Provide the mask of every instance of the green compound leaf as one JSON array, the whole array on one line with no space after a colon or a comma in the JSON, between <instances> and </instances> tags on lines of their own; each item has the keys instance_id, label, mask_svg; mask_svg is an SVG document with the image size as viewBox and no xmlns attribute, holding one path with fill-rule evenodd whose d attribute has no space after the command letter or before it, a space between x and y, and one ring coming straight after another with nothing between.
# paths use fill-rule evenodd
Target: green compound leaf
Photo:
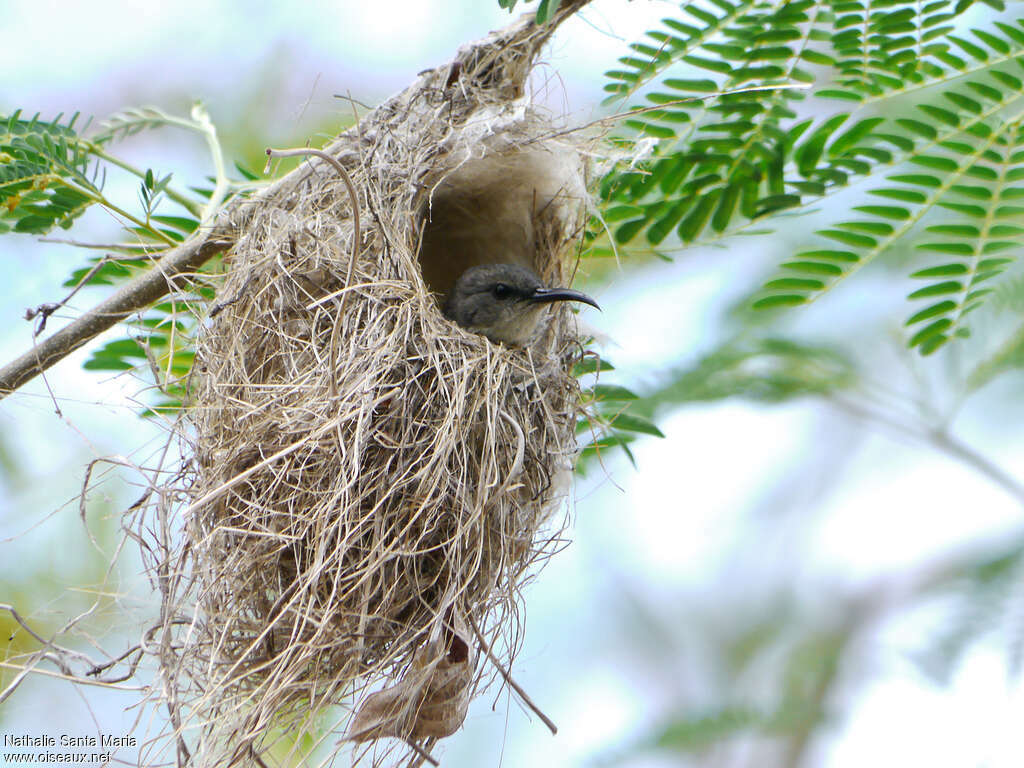
<instances>
[{"instance_id":1,"label":"green compound leaf","mask_svg":"<svg viewBox=\"0 0 1024 768\"><path fill-rule=\"evenodd\" d=\"M20 110L7 117L0 117L0 225L4 230L34 234L44 234L56 227L67 228L97 199L100 183L95 176L95 165L90 144L81 139L74 128L78 115L74 115L65 124L60 115L51 122L41 121L38 115L30 119L22 119Z\"/></svg>"},{"instance_id":2,"label":"green compound leaf","mask_svg":"<svg viewBox=\"0 0 1024 768\"><path fill-rule=\"evenodd\" d=\"M999 20L966 26L961 15L971 4L952 0L821 3L719 2L686 5L622 56L607 89L622 111L625 98L639 96L647 110L630 116L629 133L616 139L625 152L644 149L644 158L607 176L600 189L615 239L627 251L638 238L664 252L673 246L717 242L730 234L779 229L780 213L805 210L858 180L871 199L859 199L816 234L820 243L800 242L753 302L759 308L797 306L816 300L872 261L899 252L911 261L905 273L911 276L908 343L928 353L969 332L968 317L998 287L1009 262L1021 246L1024 212L1024 148L1019 140L1024 49L1024 25ZM731 92L739 86L815 82L808 93L793 89ZM829 113L805 109L798 102L818 98ZM767 227L750 226L756 219L773 220Z\"/></svg>"}]
</instances>

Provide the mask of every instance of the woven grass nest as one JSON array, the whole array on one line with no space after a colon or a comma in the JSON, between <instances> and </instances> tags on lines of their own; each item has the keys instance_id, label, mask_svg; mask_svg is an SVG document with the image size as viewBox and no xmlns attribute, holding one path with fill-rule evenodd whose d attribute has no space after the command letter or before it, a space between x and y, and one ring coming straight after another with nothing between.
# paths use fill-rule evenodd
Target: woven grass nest
<instances>
[{"instance_id":1,"label":"woven grass nest","mask_svg":"<svg viewBox=\"0 0 1024 768\"><path fill-rule=\"evenodd\" d=\"M273 738L324 706L343 704L357 711L341 741L365 742L379 754L384 743L396 745L413 761L461 725L469 700L496 676L480 651L510 658L520 643L519 590L562 540L564 501L575 455L579 389L569 370L582 352L574 317L564 303L554 308L537 339L526 348L508 348L467 332L442 317L438 302L465 267L482 262L517 262L534 268L548 284L566 285L587 208L586 162L581 146L523 100L525 79L542 44L575 3L544 28L524 19L459 52L456 62L422 73L412 86L365 116L325 150L342 164L357 194L354 201L340 172L318 158L242 208L224 282L197 348L198 391L193 416L196 450L186 537L195 577L194 612L174 673L180 691L170 704L201 718L202 765L267 764L284 749ZM167 615L188 613L183 603Z\"/></svg>"}]
</instances>

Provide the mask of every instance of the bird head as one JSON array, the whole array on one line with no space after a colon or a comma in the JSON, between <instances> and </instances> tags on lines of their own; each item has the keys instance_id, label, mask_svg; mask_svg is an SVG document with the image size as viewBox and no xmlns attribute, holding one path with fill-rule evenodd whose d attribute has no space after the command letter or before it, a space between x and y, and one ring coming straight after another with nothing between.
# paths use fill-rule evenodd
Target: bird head
<instances>
[{"instance_id":1,"label":"bird head","mask_svg":"<svg viewBox=\"0 0 1024 768\"><path fill-rule=\"evenodd\" d=\"M560 301L577 301L599 308L595 300L584 293L566 288L547 288L533 270L515 264L488 264L471 267L461 275L448 295L443 306L444 315L469 331L483 335L493 341L517 345L527 344L534 335L544 308L550 303Z\"/></svg>"}]
</instances>

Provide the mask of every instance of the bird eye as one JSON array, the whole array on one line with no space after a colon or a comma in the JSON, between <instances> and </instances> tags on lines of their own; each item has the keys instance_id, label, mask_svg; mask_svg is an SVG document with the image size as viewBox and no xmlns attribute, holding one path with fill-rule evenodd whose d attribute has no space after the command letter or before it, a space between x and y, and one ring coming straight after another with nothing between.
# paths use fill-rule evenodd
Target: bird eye
<instances>
[{"instance_id":1,"label":"bird eye","mask_svg":"<svg viewBox=\"0 0 1024 768\"><path fill-rule=\"evenodd\" d=\"M511 292L511 288L507 285L503 283L497 283L493 288L493 293L495 297L502 298L507 297Z\"/></svg>"}]
</instances>

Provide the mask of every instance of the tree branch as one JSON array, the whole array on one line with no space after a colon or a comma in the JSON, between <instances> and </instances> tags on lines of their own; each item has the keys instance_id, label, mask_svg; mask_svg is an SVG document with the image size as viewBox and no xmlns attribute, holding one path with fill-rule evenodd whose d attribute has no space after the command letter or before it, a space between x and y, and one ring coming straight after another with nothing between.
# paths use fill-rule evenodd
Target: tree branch
<instances>
[{"instance_id":1,"label":"tree branch","mask_svg":"<svg viewBox=\"0 0 1024 768\"><path fill-rule=\"evenodd\" d=\"M0 368L0 400L96 336L132 314L144 309L175 288L175 279L197 269L214 255L230 248L234 241L233 231L243 227L247 214L243 208L247 203L290 194L325 162L319 159L305 163L261 190L251 198L237 197L226 204L218 216L219 221L230 221L231 225L216 226L212 232L196 236L167 252L150 271L131 281L101 303L12 362ZM455 73L482 78L477 85L484 90L491 84L514 83L520 91L537 53L561 23L586 4L590 0L564 0L548 24L537 25L532 21L533 14L525 15L511 25L459 50L454 60L433 70L434 77L443 83ZM525 27L533 27L522 56L512 64L523 69L514 77L499 77L489 70L489 59L479 55L505 40L520 39ZM343 133L324 149L325 153L337 157L352 152L351 139ZM378 107L387 110L400 103L404 93L421 86L415 84Z\"/></svg>"},{"instance_id":2,"label":"tree branch","mask_svg":"<svg viewBox=\"0 0 1024 768\"><path fill-rule=\"evenodd\" d=\"M915 439L962 462L972 469L982 474L1016 499L1020 504L1024 505L1024 487L1018 479L979 453L944 430L903 422L880 411L874 410L837 395L825 396L826 401L849 414L861 419L877 423L893 431Z\"/></svg>"},{"instance_id":3,"label":"tree branch","mask_svg":"<svg viewBox=\"0 0 1024 768\"><path fill-rule=\"evenodd\" d=\"M222 232L217 230L193 238L166 253L151 270L125 285L99 304L10 363L0 368L0 399L5 397L70 353L127 317L146 308L175 288L176 279L197 269L216 254L226 250L233 242Z\"/></svg>"}]
</instances>

